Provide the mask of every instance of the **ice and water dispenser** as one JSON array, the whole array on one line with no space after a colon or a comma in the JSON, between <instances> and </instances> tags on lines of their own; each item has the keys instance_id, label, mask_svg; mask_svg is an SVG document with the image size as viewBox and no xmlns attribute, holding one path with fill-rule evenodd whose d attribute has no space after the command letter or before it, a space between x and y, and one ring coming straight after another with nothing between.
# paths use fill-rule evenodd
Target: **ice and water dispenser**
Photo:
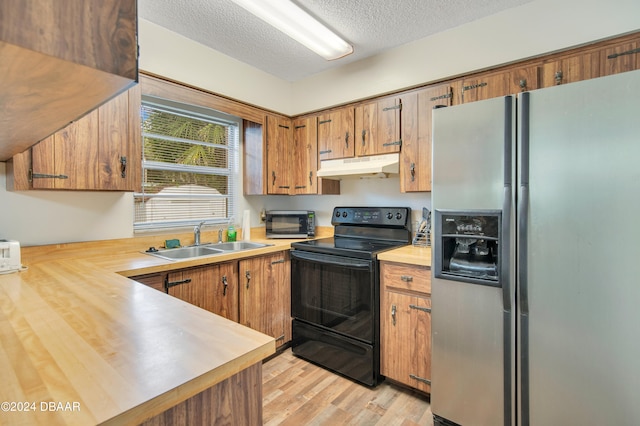
<instances>
[{"instance_id":1,"label":"ice and water dispenser","mask_svg":"<svg viewBox=\"0 0 640 426\"><path fill-rule=\"evenodd\" d=\"M435 241L434 248L434 274L436 278L440 278L488 285L499 286L499 267L501 211L486 210L480 211L444 211L436 210L434 218Z\"/></svg>"}]
</instances>

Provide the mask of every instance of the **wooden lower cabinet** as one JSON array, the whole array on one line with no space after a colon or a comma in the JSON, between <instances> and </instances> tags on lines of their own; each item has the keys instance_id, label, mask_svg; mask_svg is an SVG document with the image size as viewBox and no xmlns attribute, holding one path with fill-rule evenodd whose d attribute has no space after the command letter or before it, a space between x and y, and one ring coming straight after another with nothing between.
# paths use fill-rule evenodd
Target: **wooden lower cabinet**
<instances>
[{"instance_id":1,"label":"wooden lower cabinet","mask_svg":"<svg viewBox=\"0 0 640 426\"><path fill-rule=\"evenodd\" d=\"M425 267L382 261L381 266L381 360L381 374L392 380L409 386L430 394L431 366L431 309L430 286L430 269Z\"/></svg>"},{"instance_id":2,"label":"wooden lower cabinet","mask_svg":"<svg viewBox=\"0 0 640 426\"><path fill-rule=\"evenodd\" d=\"M239 261L240 285L239 291L240 323L253 329L274 337L276 341L276 347L280 347L291 340L291 325L290 266L289 251L278 252L278 253L245 259Z\"/></svg>"}]
</instances>

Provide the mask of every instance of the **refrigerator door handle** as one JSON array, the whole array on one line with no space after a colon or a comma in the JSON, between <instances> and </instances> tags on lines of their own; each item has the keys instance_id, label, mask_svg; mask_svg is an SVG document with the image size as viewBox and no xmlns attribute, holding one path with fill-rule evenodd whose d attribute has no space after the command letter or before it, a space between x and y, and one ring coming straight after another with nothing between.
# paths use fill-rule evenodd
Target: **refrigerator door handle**
<instances>
[{"instance_id":1,"label":"refrigerator door handle","mask_svg":"<svg viewBox=\"0 0 640 426\"><path fill-rule=\"evenodd\" d=\"M500 280L503 296L503 308L505 312L511 312L512 308L511 289L510 262L511 240L511 216L513 200L513 188L512 184L513 178L513 156L513 96L506 96L504 108L504 121L505 125L504 132L504 147L503 151L504 159L504 193L502 213L501 236L500 271Z\"/></svg>"},{"instance_id":2,"label":"refrigerator door handle","mask_svg":"<svg viewBox=\"0 0 640 426\"><path fill-rule=\"evenodd\" d=\"M529 199L529 92L521 93L519 106L520 110L520 124L519 128L520 132L520 192L518 210L519 215L517 253L518 277L520 301L520 311L522 315L528 315L529 311L528 302L528 267L527 262L528 232L527 225L528 221Z\"/></svg>"}]
</instances>

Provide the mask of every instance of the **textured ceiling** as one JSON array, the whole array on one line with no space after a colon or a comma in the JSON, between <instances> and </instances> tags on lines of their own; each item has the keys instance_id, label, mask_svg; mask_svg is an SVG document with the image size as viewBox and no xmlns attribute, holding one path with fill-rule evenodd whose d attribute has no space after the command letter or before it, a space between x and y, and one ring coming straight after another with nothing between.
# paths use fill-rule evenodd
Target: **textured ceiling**
<instances>
[{"instance_id":1,"label":"textured ceiling","mask_svg":"<svg viewBox=\"0 0 640 426\"><path fill-rule=\"evenodd\" d=\"M139 0L138 5L140 17L212 48L231 57L288 81L296 81L317 73L371 56L412 41L497 13L503 10L527 3L532 0L293 0L299 5L339 34L354 46L354 53L339 60L327 61L322 58L229 0Z\"/></svg>"}]
</instances>

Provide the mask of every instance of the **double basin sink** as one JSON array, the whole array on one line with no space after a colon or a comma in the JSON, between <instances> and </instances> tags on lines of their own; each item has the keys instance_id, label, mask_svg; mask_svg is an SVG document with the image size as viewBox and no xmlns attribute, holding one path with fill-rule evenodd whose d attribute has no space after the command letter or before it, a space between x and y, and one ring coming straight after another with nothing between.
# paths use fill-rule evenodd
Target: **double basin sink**
<instances>
[{"instance_id":1,"label":"double basin sink","mask_svg":"<svg viewBox=\"0 0 640 426\"><path fill-rule=\"evenodd\" d=\"M211 243L194 246L188 246L170 249L162 249L154 252L148 251L144 253L170 260L181 260L226 253L242 251L270 246L270 244L257 243L245 241L240 241L236 242Z\"/></svg>"}]
</instances>

